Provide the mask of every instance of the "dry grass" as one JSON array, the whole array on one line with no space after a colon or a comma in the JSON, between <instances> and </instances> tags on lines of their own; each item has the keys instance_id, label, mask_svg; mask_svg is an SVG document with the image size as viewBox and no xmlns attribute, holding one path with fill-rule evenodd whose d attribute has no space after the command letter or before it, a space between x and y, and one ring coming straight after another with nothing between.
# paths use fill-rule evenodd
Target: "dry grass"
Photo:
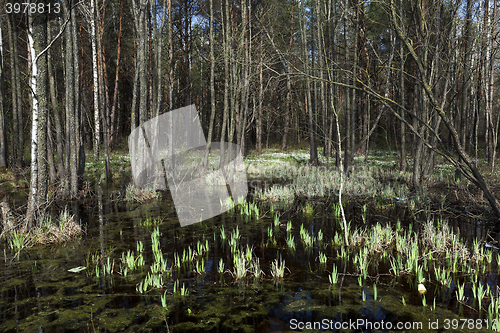
<instances>
[{"instance_id":1,"label":"dry grass","mask_svg":"<svg viewBox=\"0 0 500 333\"><path fill-rule=\"evenodd\" d=\"M433 220L429 220L423 224L423 232L420 239L427 249L440 255L444 255L447 253L459 253L462 259L470 259L470 253L467 247L460 240L459 234L454 232L446 220L438 220L436 226Z\"/></svg>"},{"instance_id":2,"label":"dry grass","mask_svg":"<svg viewBox=\"0 0 500 333\"><path fill-rule=\"evenodd\" d=\"M30 239L27 244L37 245L35 244L44 244L61 243L66 242L71 239L79 236L83 234L83 231L79 223L75 222L74 215L69 215L66 210L61 213L58 223L49 225L41 225L36 228L33 232L28 235L29 239Z\"/></svg>"},{"instance_id":3,"label":"dry grass","mask_svg":"<svg viewBox=\"0 0 500 333\"><path fill-rule=\"evenodd\" d=\"M75 221L74 215L70 215L66 209L64 209L54 223L50 215L45 215L41 216L35 228L24 232L22 231L25 217L21 216L15 217L10 214L9 221L13 228L3 233L7 238L11 248L17 252L22 250L39 244L44 245L48 244L63 243L75 238L81 236L84 232L79 222Z\"/></svg>"},{"instance_id":4,"label":"dry grass","mask_svg":"<svg viewBox=\"0 0 500 333\"><path fill-rule=\"evenodd\" d=\"M138 201L139 203L143 203L158 198L158 194L155 190L150 188L146 188L142 189L135 186L135 185L131 183L127 186L126 191L125 200L128 201Z\"/></svg>"}]
</instances>

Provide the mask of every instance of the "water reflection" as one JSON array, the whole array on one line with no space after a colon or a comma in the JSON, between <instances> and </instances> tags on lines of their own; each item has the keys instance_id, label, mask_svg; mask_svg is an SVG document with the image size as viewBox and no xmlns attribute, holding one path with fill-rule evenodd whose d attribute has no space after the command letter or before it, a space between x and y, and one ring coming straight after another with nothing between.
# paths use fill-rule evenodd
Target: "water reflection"
<instances>
[{"instance_id":1,"label":"water reflection","mask_svg":"<svg viewBox=\"0 0 500 333\"><path fill-rule=\"evenodd\" d=\"M329 203L317 202L315 216L308 220L303 218L300 201L279 214L282 225L291 220L298 247L295 251L286 250L284 226L276 226L277 244L270 244L267 235L268 227L273 225L273 217L269 210L262 212L260 220L245 221L239 213L226 213L204 222L181 228L168 193L164 193L161 200L142 205L124 202L117 199L117 191L96 187L93 195L83 200L57 203L54 207L66 207L86 226L87 234L81 239L64 244L39 247L25 251L18 262L11 259L10 249L6 249L6 259L0 265L0 332L32 331L55 332L91 330L98 327L110 332L125 330L139 330L164 331L167 322L171 330L179 331L286 330L290 330L290 320L312 321L326 319L338 322L361 318L374 321L418 320L431 313L422 310L420 296L412 291L413 280L383 275L389 271L389 262L381 260L370 267L370 275L381 277L376 281L368 280L360 287L356 276L349 275L355 270L351 259L340 260L334 247L326 246L321 250L330 258L325 267L317 261L320 250L317 246L307 251L299 242L299 231L301 223L313 234L323 231L326 240L331 240L338 227L338 222L331 212ZM142 221L147 217L160 219L160 246L169 268L172 268L174 253L180 253L189 247L195 248L198 241L210 241L210 251L204 257L206 273L202 275L195 272L194 264L183 264L181 269L174 269L161 290L140 294L136 290L136 286L145 276L153 259L151 251L151 227L142 226ZM226 263L226 270L233 270L230 247L221 240L220 229L223 225L228 234L238 226L241 233L241 245L253 247L253 253L259 260L266 275L262 281L256 281L252 278L236 284L230 273L220 274L217 269L220 258ZM347 220L351 220L353 227L363 228L380 223L395 223L400 219L403 228L417 230L423 227L413 219L413 214L395 204L368 212L366 220L361 219L362 205L352 201L346 208ZM461 316L476 318L478 314L457 303L454 293L456 287L453 281L448 288L430 288L428 297L435 296L442 317ZM135 248L138 241L144 242L146 267L128 276L118 274L121 253ZM463 217L449 219L450 225L471 243L478 238L484 238L489 230L486 223L475 224ZM290 271L281 282L275 283L269 274L270 262L281 255ZM88 270L77 273L67 272L71 267L86 266L85 255L98 252L100 277ZM173 284L177 279L186 284L190 295L183 297L173 294ZM338 285L328 284L328 275L334 262L341 274ZM499 282L496 274L486 274L480 280L494 290ZM113 275L105 274L108 256L115 262ZM160 298L165 292L168 296L168 309L162 309ZM372 286L377 281L380 300L374 301ZM401 297L405 298L408 305L402 308ZM467 287L466 294L471 298L472 291ZM360 296L363 291L367 297L364 302ZM496 272L498 267L495 262L491 269Z\"/></svg>"}]
</instances>

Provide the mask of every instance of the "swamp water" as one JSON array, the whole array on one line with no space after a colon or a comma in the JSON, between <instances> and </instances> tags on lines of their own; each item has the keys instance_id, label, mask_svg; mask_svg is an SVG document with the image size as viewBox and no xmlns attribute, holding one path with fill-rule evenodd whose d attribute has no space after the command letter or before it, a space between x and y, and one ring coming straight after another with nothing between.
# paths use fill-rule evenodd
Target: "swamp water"
<instances>
[{"instance_id":1,"label":"swamp water","mask_svg":"<svg viewBox=\"0 0 500 333\"><path fill-rule=\"evenodd\" d=\"M498 255L477 242L476 250L482 257L463 262L451 253L440 254L438 250L418 254L413 268L405 267L411 258L396 255L418 241L413 233L427 228L424 222L418 223L405 206L395 202L373 209L353 203L346 206L347 219L352 221L350 228L350 247L346 246L340 221L333 202L297 202L285 209L275 209L265 206L241 205L212 219L180 228L171 199L165 197L148 204L126 204L119 200L106 199L108 195L98 190L93 200L70 204L68 208L87 228L86 236L60 245L40 246L22 251L18 260L5 242L4 259L0 264L0 332L7 332L218 332L289 331L302 328L301 323L323 323L311 331L365 332L378 331L436 331L436 323L441 331L480 331L495 324L498 313ZM488 228L484 225L449 219L450 230L459 230L471 248L475 239L483 239ZM369 238L375 233L361 233L363 229L377 230L379 239ZM417 286L421 281L427 290L425 297L419 293ZM444 224L436 218L437 231ZM457 300L462 287L462 302ZM396 258L401 261L399 270Z\"/></svg>"}]
</instances>

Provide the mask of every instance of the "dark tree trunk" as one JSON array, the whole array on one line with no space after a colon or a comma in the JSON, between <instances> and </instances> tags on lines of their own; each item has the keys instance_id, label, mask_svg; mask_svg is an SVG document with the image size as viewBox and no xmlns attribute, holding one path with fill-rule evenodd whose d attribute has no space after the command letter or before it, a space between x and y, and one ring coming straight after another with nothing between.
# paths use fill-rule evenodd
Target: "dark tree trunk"
<instances>
[{"instance_id":1,"label":"dark tree trunk","mask_svg":"<svg viewBox=\"0 0 500 333\"><path fill-rule=\"evenodd\" d=\"M4 81L3 50L3 45L2 28L0 24L0 167L6 167L7 165L6 151L5 130L4 131L5 115L4 111L5 103L5 96Z\"/></svg>"},{"instance_id":2,"label":"dark tree trunk","mask_svg":"<svg viewBox=\"0 0 500 333\"><path fill-rule=\"evenodd\" d=\"M14 164L21 167L23 163L24 143L23 124L21 90L21 77L19 64L18 43L17 33L14 26L11 21L15 18L11 15L8 15L7 19L10 47L10 65L12 85L11 91L12 95L13 123L12 156Z\"/></svg>"}]
</instances>

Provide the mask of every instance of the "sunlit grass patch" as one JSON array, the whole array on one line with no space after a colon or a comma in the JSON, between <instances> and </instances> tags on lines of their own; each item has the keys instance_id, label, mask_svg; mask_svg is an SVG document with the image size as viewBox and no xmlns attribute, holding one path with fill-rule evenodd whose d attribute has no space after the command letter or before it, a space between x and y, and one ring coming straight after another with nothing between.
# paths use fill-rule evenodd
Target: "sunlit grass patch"
<instances>
[{"instance_id":1,"label":"sunlit grass patch","mask_svg":"<svg viewBox=\"0 0 500 333\"><path fill-rule=\"evenodd\" d=\"M263 167L257 168L250 165L247 171L251 177L269 180L269 182L278 181L272 187L262 188L257 187L255 191L256 196L259 200L275 202L280 201L292 201L296 197L321 198L337 195L340 185L340 175L337 169L331 166L321 166L317 167L306 165L296 165L290 163L286 165ZM352 197L370 197L392 202L396 202L398 198L406 198L409 194L408 182L411 178L406 175L372 166L354 166L352 170L350 176L344 179L344 195Z\"/></svg>"},{"instance_id":2,"label":"sunlit grass patch","mask_svg":"<svg viewBox=\"0 0 500 333\"><path fill-rule=\"evenodd\" d=\"M263 189L259 190L256 194L256 198L260 200L268 200L272 202L279 202L292 203L295 197L295 193L294 188L275 185L267 189Z\"/></svg>"},{"instance_id":3,"label":"sunlit grass patch","mask_svg":"<svg viewBox=\"0 0 500 333\"><path fill-rule=\"evenodd\" d=\"M270 271L271 275L275 281L278 280L283 279L285 272L285 268L286 268L285 264L285 260L283 260L280 255L279 261L278 259L276 259L271 263L271 267Z\"/></svg>"},{"instance_id":4,"label":"sunlit grass patch","mask_svg":"<svg viewBox=\"0 0 500 333\"><path fill-rule=\"evenodd\" d=\"M45 217L41 220L47 222L41 223L35 230L29 243L36 244L45 244L66 242L72 238L80 236L84 232L80 224L75 221L74 215L70 215L66 208L60 214L58 218L54 223L50 217Z\"/></svg>"},{"instance_id":5,"label":"sunlit grass patch","mask_svg":"<svg viewBox=\"0 0 500 333\"><path fill-rule=\"evenodd\" d=\"M34 228L30 230L24 231L21 229L22 223L16 223L17 227L9 232L7 236L8 243L10 248L15 254L19 254L21 250L40 244L44 245L46 244L63 243L82 235L84 231L79 223L75 220L74 215L70 215L66 208L64 209L55 220L49 215L44 215L40 216Z\"/></svg>"},{"instance_id":6,"label":"sunlit grass patch","mask_svg":"<svg viewBox=\"0 0 500 333\"><path fill-rule=\"evenodd\" d=\"M146 188L142 189L135 186L134 184L130 183L127 187L126 189L125 198L126 201L136 201L140 203L143 203L150 200L156 199L158 198L158 194L157 193L154 189L150 188Z\"/></svg>"}]
</instances>

